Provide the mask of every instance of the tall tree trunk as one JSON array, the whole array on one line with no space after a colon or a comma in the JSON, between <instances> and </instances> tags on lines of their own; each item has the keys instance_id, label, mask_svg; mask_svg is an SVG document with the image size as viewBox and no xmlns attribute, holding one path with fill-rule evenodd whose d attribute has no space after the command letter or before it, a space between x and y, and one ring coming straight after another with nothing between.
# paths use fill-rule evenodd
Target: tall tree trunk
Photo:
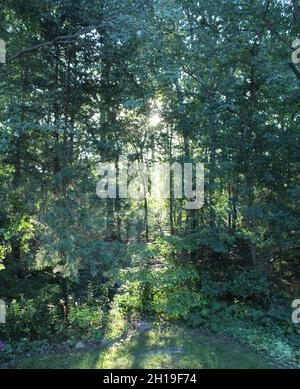
<instances>
[{"instance_id":1,"label":"tall tree trunk","mask_svg":"<svg viewBox=\"0 0 300 389\"><path fill-rule=\"evenodd\" d=\"M250 232L256 232L256 223L254 215L254 181L253 168L251 160L252 156L252 146L253 142L252 135L254 128L253 116L255 112L257 104L257 84L256 77L255 60L258 49L255 43L250 52L250 63L251 61L250 69L250 102L246 122L244 126L244 131L242 132L243 158L245 165L247 208L246 225ZM253 266L256 267L257 263L257 250L255 242L251 241L250 246L250 252Z\"/></svg>"},{"instance_id":2,"label":"tall tree trunk","mask_svg":"<svg viewBox=\"0 0 300 389\"><path fill-rule=\"evenodd\" d=\"M171 171L170 176L170 190L169 209L169 218L170 230L170 234L173 235L174 233L174 176L173 171ZM173 145L173 131L172 126L170 130L169 147L169 159L170 165L173 161L173 149L172 151Z\"/></svg>"},{"instance_id":3,"label":"tall tree trunk","mask_svg":"<svg viewBox=\"0 0 300 389\"><path fill-rule=\"evenodd\" d=\"M121 233L122 221L120 213L121 211L121 201L122 201L119 197L119 180L120 176L119 163L118 155L115 162L116 172L116 177L117 193L117 197L114 202L115 203L116 219L116 238L120 241L122 240Z\"/></svg>"},{"instance_id":4,"label":"tall tree trunk","mask_svg":"<svg viewBox=\"0 0 300 389\"><path fill-rule=\"evenodd\" d=\"M209 206L210 224L211 228L215 228L216 220L215 210L214 206L215 202L215 189L216 167L216 130L214 121L210 118L209 131L210 152L209 167Z\"/></svg>"},{"instance_id":5,"label":"tall tree trunk","mask_svg":"<svg viewBox=\"0 0 300 389\"><path fill-rule=\"evenodd\" d=\"M179 123L180 131L183 137L184 149L184 162L191 163L191 157L189 141L189 137L187 125L185 105L184 102L184 93L181 87L180 83L177 78L175 81L176 90L177 90L178 101ZM194 231L196 224L196 213L194 209L186 210L187 223L186 223L188 231Z\"/></svg>"},{"instance_id":6,"label":"tall tree trunk","mask_svg":"<svg viewBox=\"0 0 300 389\"><path fill-rule=\"evenodd\" d=\"M147 198L145 198L144 201L144 215L145 231L145 238L147 244L149 241L149 231L148 214L148 205Z\"/></svg>"}]
</instances>

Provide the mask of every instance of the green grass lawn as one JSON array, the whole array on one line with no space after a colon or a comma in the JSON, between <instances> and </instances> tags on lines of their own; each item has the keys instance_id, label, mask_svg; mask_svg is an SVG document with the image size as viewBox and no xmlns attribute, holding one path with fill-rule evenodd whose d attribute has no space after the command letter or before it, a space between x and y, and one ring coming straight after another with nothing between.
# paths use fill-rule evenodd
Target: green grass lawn
<instances>
[{"instance_id":1,"label":"green grass lawn","mask_svg":"<svg viewBox=\"0 0 300 389\"><path fill-rule=\"evenodd\" d=\"M175 326L169 327L157 326L152 329L134 333L125 339L108 347L95 346L91 349L78 352L59 353L23 359L7 367L12 368L47 368L51 369L64 368L77 368L81 369L88 368L98 369L107 368L212 368L244 368L248 369L261 368L279 368L275 363L230 341L196 330Z\"/></svg>"}]
</instances>

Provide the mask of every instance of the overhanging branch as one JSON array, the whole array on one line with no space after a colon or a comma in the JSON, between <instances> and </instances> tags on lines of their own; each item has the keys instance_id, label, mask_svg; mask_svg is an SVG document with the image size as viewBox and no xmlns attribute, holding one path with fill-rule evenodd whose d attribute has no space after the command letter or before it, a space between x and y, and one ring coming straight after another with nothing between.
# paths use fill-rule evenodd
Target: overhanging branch
<instances>
[{"instance_id":1,"label":"overhanging branch","mask_svg":"<svg viewBox=\"0 0 300 389\"><path fill-rule=\"evenodd\" d=\"M79 38L80 36L88 33L103 26L106 23L100 23L102 24L92 26L85 28L81 29L78 31L72 34L57 36L51 40L47 41L41 43L22 50L19 52L13 55L9 58L8 57L7 62L11 62L20 57L23 55L39 50L40 48L52 46L69 43Z\"/></svg>"}]
</instances>

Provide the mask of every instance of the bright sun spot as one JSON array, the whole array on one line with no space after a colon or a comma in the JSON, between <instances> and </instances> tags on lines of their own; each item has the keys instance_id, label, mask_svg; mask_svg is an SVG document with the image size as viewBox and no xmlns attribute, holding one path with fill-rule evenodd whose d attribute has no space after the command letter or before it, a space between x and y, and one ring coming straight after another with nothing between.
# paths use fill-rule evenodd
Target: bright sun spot
<instances>
[{"instance_id":1,"label":"bright sun spot","mask_svg":"<svg viewBox=\"0 0 300 389\"><path fill-rule=\"evenodd\" d=\"M149 122L150 126L154 127L158 125L161 121L161 118L159 114L157 113L150 115Z\"/></svg>"}]
</instances>

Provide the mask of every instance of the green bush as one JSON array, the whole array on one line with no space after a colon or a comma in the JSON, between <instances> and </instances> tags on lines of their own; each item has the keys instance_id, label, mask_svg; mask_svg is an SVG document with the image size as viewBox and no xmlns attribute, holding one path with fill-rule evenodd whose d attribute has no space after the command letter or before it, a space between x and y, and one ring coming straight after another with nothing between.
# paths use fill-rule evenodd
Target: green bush
<instances>
[{"instance_id":1,"label":"green bush","mask_svg":"<svg viewBox=\"0 0 300 389\"><path fill-rule=\"evenodd\" d=\"M30 341L40 341L47 340L51 342L59 342L63 341L67 338L92 337L101 331L104 321L104 315L100 307L84 304L80 304L70 301L70 309L68 321L64 320L62 307L59 302L55 304L46 299L43 294L34 299L29 299L21 298L17 301L13 300L6 305L7 311L6 324L0 327L0 339L5 342L9 343L23 339Z\"/></svg>"},{"instance_id":2,"label":"green bush","mask_svg":"<svg viewBox=\"0 0 300 389\"><path fill-rule=\"evenodd\" d=\"M114 303L118 305L118 306L125 314L129 315L137 311L142 310L143 306L143 299L144 289L143 282L139 281L127 281L121 286L119 293L115 296Z\"/></svg>"},{"instance_id":3,"label":"green bush","mask_svg":"<svg viewBox=\"0 0 300 389\"><path fill-rule=\"evenodd\" d=\"M177 319L186 318L190 311L196 307L200 307L202 304L202 298L200 294L196 291L185 286L176 286L170 287L166 287L156 288L153 291L153 297L151 305L154 312L162 316L167 319Z\"/></svg>"},{"instance_id":4,"label":"green bush","mask_svg":"<svg viewBox=\"0 0 300 389\"><path fill-rule=\"evenodd\" d=\"M123 335L129 330L131 323L138 319L143 308L144 286L142 282L138 281L132 281L126 280L121 287L118 292L115 296L111 304L107 319L107 325L105 333L105 337L109 339L114 339Z\"/></svg>"},{"instance_id":5,"label":"green bush","mask_svg":"<svg viewBox=\"0 0 300 389\"><path fill-rule=\"evenodd\" d=\"M192 265L182 266L178 266L169 265L164 268L160 268L152 271L149 278L150 300L150 306L154 312L168 319L175 319L186 318L191 310L202 305L203 303L201 294L197 289L197 283L199 278L198 273Z\"/></svg>"},{"instance_id":6,"label":"green bush","mask_svg":"<svg viewBox=\"0 0 300 389\"><path fill-rule=\"evenodd\" d=\"M265 275L258 271L252 269L241 271L230 269L228 269L221 274L214 274L206 272L203 273L201 279L201 290L204 295L210 298L232 301L236 300L245 301L245 302L249 301L264 305L268 302L268 297L271 291L271 284Z\"/></svg>"},{"instance_id":7,"label":"green bush","mask_svg":"<svg viewBox=\"0 0 300 389\"><path fill-rule=\"evenodd\" d=\"M77 304L72 305L70 309L68 329L68 335L78 338L82 336L87 336L92 338L98 334L102 330L104 323L104 314L100 307L95 306L91 306L84 304L79 305Z\"/></svg>"},{"instance_id":8,"label":"green bush","mask_svg":"<svg viewBox=\"0 0 300 389\"><path fill-rule=\"evenodd\" d=\"M51 351L51 345L47 340L33 341L26 338L22 338L17 341L13 341L9 343L6 343L5 348L0 353L0 362L6 362L16 358L25 354L28 356L39 353L43 353Z\"/></svg>"},{"instance_id":9,"label":"green bush","mask_svg":"<svg viewBox=\"0 0 300 389\"><path fill-rule=\"evenodd\" d=\"M59 314L59 308L42 300L41 298L31 299L20 298L18 301L14 300L6 304L7 312L6 324L0 328L0 337L6 341L17 340L23 338L34 340L50 339L53 334L57 332L57 326Z\"/></svg>"}]
</instances>

